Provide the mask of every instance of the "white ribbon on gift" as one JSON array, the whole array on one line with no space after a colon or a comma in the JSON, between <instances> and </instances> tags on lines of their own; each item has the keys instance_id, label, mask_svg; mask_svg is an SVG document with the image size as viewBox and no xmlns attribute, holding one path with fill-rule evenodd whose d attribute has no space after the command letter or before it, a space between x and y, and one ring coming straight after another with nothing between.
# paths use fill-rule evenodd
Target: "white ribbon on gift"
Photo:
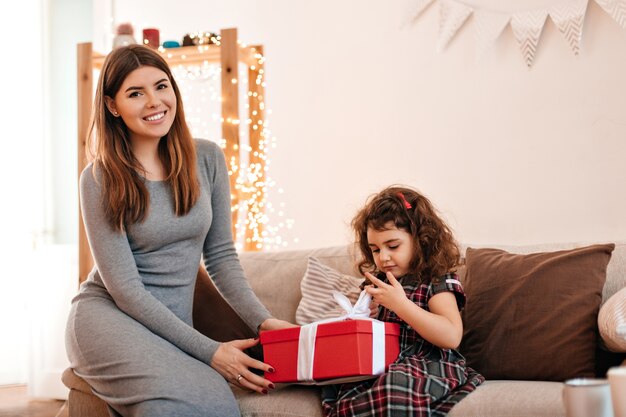
<instances>
[{"instance_id":1,"label":"white ribbon on gift","mask_svg":"<svg viewBox=\"0 0 626 417\"><path fill-rule=\"evenodd\" d=\"M314 381L313 376L313 362L315 354L315 342L318 324L341 321L349 319L363 319L372 321L372 374L377 375L382 374L385 369L385 331L384 322L369 318L370 312L371 297L367 292L362 291L357 301L353 306L345 295L333 290L333 297L344 310L346 314L338 317L322 320L305 325L300 328L298 348L297 379L302 382L309 382Z\"/></svg>"}]
</instances>

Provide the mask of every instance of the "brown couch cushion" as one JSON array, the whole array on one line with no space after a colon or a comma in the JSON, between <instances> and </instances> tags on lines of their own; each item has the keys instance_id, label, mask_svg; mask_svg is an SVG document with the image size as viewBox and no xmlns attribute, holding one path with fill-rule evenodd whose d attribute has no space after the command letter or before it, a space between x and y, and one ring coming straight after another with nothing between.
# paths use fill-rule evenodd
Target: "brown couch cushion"
<instances>
[{"instance_id":1,"label":"brown couch cushion","mask_svg":"<svg viewBox=\"0 0 626 417\"><path fill-rule=\"evenodd\" d=\"M594 377L595 353L597 337L597 316L602 298L602 291L606 276L606 268L615 245L605 244L555 252L536 253L525 255L513 254L497 249L467 249L464 287L467 294L467 302L463 315L465 332L461 350L470 365L489 379L507 379L561 381L573 377Z\"/></svg>"},{"instance_id":2,"label":"brown couch cushion","mask_svg":"<svg viewBox=\"0 0 626 417\"><path fill-rule=\"evenodd\" d=\"M238 339L243 339L257 337L256 329L251 329L224 298L219 291L208 274L205 268L201 265L198 271L194 295L193 310L193 318L194 328L206 336L216 341L223 342Z\"/></svg>"},{"instance_id":3,"label":"brown couch cushion","mask_svg":"<svg viewBox=\"0 0 626 417\"><path fill-rule=\"evenodd\" d=\"M251 329L222 295L209 276L203 265L199 266L195 288L193 307L193 318L194 328L206 336L214 340L221 342L258 337L257 329ZM262 347L258 343L257 345L244 351L249 355L258 359L262 359Z\"/></svg>"}]
</instances>

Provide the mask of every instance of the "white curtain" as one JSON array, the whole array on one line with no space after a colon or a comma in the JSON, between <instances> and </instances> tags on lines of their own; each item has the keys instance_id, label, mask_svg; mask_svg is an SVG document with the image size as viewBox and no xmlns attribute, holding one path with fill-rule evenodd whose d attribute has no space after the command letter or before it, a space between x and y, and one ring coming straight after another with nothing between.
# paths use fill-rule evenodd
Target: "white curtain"
<instances>
[{"instance_id":1,"label":"white curtain","mask_svg":"<svg viewBox=\"0 0 626 417\"><path fill-rule=\"evenodd\" d=\"M0 102L0 112L2 119L2 151L0 155L0 178L3 201L0 205L0 252L1 256L0 281L0 317L2 340L0 344L0 384L26 383L28 370L29 312L28 308L29 266L33 264L32 254L36 243L43 233L44 203L43 194L44 162L43 158L44 126L42 20L42 0L20 0L7 5L0 18L0 39L4 40L1 52L0 76L2 80L2 98Z\"/></svg>"},{"instance_id":2,"label":"white curtain","mask_svg":"<svg viewBox=\"0 0 626 417\"><path fill-rule=\"evenodd\" d=\"M78 212L76 154L76 43L91 40L93 23L92 2L81 0L14 0L0 16L0 37L3 41L0 64L1 93L0 108L1 135L0 176L2 196L0 210L0 385L28 383L29 395L36 397L64 398L68 392L59 379L67 364L64 345L64 329L71 298L77 290L77 218Z\"/></svg>"}]
</instances>

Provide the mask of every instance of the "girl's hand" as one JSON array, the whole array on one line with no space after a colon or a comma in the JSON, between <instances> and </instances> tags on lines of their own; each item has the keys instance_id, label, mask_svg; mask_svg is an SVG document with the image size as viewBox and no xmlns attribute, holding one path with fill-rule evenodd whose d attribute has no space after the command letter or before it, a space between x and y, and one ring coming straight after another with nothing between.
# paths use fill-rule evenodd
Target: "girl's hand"
<instances>
[{"instance_id":1,"label":"girl's hand","mask_svg":"<svg viewBox=\"0 0 626 417\"><path fill-rule=\"evenodd\" d=\"M253 368L261 370L265 372L273 372L271 366L260 361L253 359L242 351L258 344L259 339L244 339L222 343L213 356L210 366L222 375L226 380L244 388L264 394L268 394L269 390L274 388L274 384L270 381L262 377L251 372L249 368Z\"/></svg>"},{"instance_id":2,"label":"girl's hand","mask_svg":"<svg viewBox=\"0 0 626 417\"><path fill-rule=\"evenodd\" d=\"M405 292L401 284L396 279L391 272L387 272L386 274L389 284L383 282L371 274L370 273L366 273L367 278L372 282L373 286L366 286L365 291L372 296L373 301L378 304L382 305L388 309L395 312L402 303L408 300Z\"/></svg>"},{"instance_id":3,"label":"girl's hand","mask_svg":"<svg viewBox=\"0 0 626 417\"><path fill-rule=\"evenodd\" d=\"M378 316L379 310L379 304L372 300L370 303L370 313L369 317L371 318L375 318Z\"/></svg>"},{"instance_id":4,"label":"girl's hand","mask_svg":"<svg viewBox=\"0 0 626 417\"><path fill-rule=\"evenodd\" d=\"M298 326L289 322L283 320L272 318L268 318L259 326L259 330L275 330L294 327L298 327Z\"/></svg>"}]
</instances>

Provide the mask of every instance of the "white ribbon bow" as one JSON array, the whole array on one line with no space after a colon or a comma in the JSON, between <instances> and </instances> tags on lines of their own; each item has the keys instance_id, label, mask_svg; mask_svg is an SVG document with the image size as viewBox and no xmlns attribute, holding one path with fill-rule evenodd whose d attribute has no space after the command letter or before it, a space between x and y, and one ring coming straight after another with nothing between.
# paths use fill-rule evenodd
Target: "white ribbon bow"
<instances>
[{"instance_id":1,"label":"white ribbon bow","mask_svg":"<svg viewBox=\"0 0 626 417\"><path fill-rule=\"evenodd\" d=\"M317 327L320 324L341 321L348 319L364 319L372 321L372 374L377 375L382 374L385 369L385 331L384 322L369 318L370 310L371 297L366 291L362 291L357 301L353 306L345 295L333 290L333 297L344 310L347 314L334 318L326 319L305 325L300 328L298 351L297 378L300 382L313 381L313 362L315 351L315 343Z\"/></svg>"},{"instance_id":2,"label":"white ribbon bow","mask_svg":"<svg viewBox=\"0 0 626 417\"><path fill-rule=\"evenodd\" d=\"M332 291L333 297L346 313L345 315L338 317L340 318L328 319L331 321L337 321L347 319L353 319L358 318L365 319L369 319L370 311L371 295L364 291L361 292L359 297L354 306L351 304L349 299L343 294L337 291Z\"/></svg>"}]
</instances>

